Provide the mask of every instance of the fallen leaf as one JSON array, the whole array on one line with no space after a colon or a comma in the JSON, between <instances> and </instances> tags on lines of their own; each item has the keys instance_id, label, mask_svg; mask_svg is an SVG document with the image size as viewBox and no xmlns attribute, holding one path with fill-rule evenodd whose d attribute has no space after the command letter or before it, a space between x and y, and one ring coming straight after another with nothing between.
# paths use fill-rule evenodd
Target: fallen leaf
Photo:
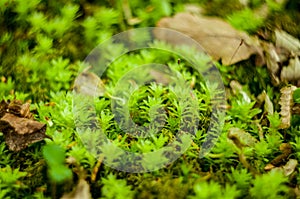
<instances>
[{"instance_id":1,"label":"fallen leaf","mask_svg":"<svg viewBox=\"0 0 300 199\"><path fill-rule=\"evenodd\" d=\"M279 155L274 158L270 163L266 165L264 169L267 171L279 166L286 162L289 156L292 152L292 148L290 144L286 143L282 143L279 148L279 150L283 153Z\"/></svg>"},{"instance_id":2,"label":"fallen leaf","mask_svg":"<svg viewBox=\"0 0 300 199\"><path fill-rule=\"evenodd\" d=\"M298 54L299 56L300 50L300 41L287 33L285 31L281 30L275 30L276 44L276 46L278 46L286 48L288 50Z\"/></svg>"},{"instance_id":3,"label":"fallen leaf","mask_svg":"<svg viewBox=\"0 0 300 199\"><path fill-rule=\"evenodd\" d=\"M274 165L270 164L266 165L265 170L267 171L272 170L276 170L281 171L285 176L289 176L295 171L297 164L298 166L298 161L295 159L290 159L284 166L276 167Z\"/></svg>"},{"instance_id":4,"label":"fallen leaf","mask_svg":"<svg viewBox=\"0 0 300 199\"><path fill-rule=\"evenodd\" d=\"M221 58L223 64L227 65L236 63L240 61L248 59L252 55L256 54L263 60L262 51L256 41L249 37L246 33L235 30L231 25L221 19L212 17L198 16L193 15L188 13L179 13L172 17L166 17L162 19L158 22L157 26L163 28L168 28L173 29L182 33L189 36L195 40L204 48L206 52L216 60L220 60ZM154 33L157 38L168 42L175 45L179 44L183 44L184 41L181 41L180 38L171 35L165 34L159 31Z\"/></svg>"},{"instance_id":5,"label":"fallen leaf","mask_svg":"<svg viewBox=\"0 0 300 199\"><path fill-rule=\"evenodd\" d=\"M273 103L269 97L265 90L257 97L257 98L259 102L260 103L264 103L264 113L271 115L275 114L274 113L274 107Z\"/></svg>"},{"instance_id":6,"label":"fallen leaf","mask_svg":"<svg viewBox=\"0 0 300 199\"><path fill-rule=\"evenodd\" d=\"M280 75L281 81L290 81L299 80L300 78L300 63L299 58L297 55L295 58L291 58L289 61L289 65L287 67L283 67Z\"/></svg>"},{"instance_id":7,"label":"fallen leaf","mask_svg":"<svg viewBox=\"0 0 300 199\"><path fill-rule=\"evenodd\" d=\"M104 96L106 90L104 85L102 81L95 73L87 71L91 67L89 67L85 70L80 74L79 74L74 83L74 89L76 93L79 93L83 95L89 95L87 96L97 97Z\"/></svg>"},{"instance_id":8,"label":"fallen leaf","mask_svg":"<svg viewBox=\"0 0 300 199\"><path fill-rule=\"evenodd\" d=\"M281 62L280 58L278 54L274 45L270 43L263 43L263 45L264 51L266 56L265 56L267 68L271 77L273 85L278 86L280 83L279 77L278 76L280 69L279 63Z\"/></svg>"},{"instance_id":9,"label":"fallen leaf","mask_svg":"<svg viewBox=\"0 0 300 199\"><path fill-rule=\"evenodd\" d=\"M9 103L3 100L0 104L0 130L4 135L6 143L11 151L19 151L25 148L29 145L36 142L40 141L49 136L45 134L46 129L46 125L34 120L29 108L30 104L26 103L22 105L22 102L18 100L14 100Z\"/></svg>"},{"instance_id":10,"label":"fallen leaf","mask_svg":"<svg viewBox=\"0 0 300 199\"><path fill-rule=\"evenodd\" d=\"M105 86L103 82L96 74L92 72L88 72L89 67L79 75L76 79L74 83L74 89L73 89L76 93L81 95L82 96L98 97L102 97L105 95L113 99L121 101L124 105L125 103L124 99L117 97L112 96L111 94L107 92Z\"/></svg>"},{"instance_id":11,"label":"fallen leaf","mask_svg":"<svg viewBox=\"0 0 300 199\"><path fill-rule=\"evenodd\" d=\"M257 140L249 133L239 128L233 127L231 128L230 128L228 133L227 136L230 140L232 140L237 147L241 149L244 147L249 147L254 146L257 142Z\"/></svg>"},{"instance_id":12,"label":"fallen leaf","mask_svg":"<svg viewBox=\"0 0 300 199\"><path fill-rule=\"evenodd\" d=\"M297 165L298 165L298 161L295 159L291 159L285 164L287 165L283 166L284 175L287 176L291 175L294 171Z\"/></svg>"},{"instance_id":13,"label":"fallen leaf","mask_svg":"<svg viewBox=\"0 0 300 199\"><path fill-rule=\"evenodd\" d=\"M10 102L5 102L7 101L3 100L0 103L0 118L6 113L8 112L18 116L30 119L33 119L33 115L30 112L30 104L28 103L24 103L23 105L22 101L18 100L14 100Z\"/></svg>"},{"instance_id":14,"label":"fallen leaf","mask_svg":"<svg viewBox=\"0 0 300 199\"><path fill-rule=\"evenodd\" d=\"M292 112L293 114L297 114L300 115L300 104L298 103L296 104L294 104L292 108Z\"/></svg>"},{"instance_id":15,"label":"fallen leaf","mask_svg":"<svg viewBox=\"0 0 300 199\"><path fill-rule=\"evenodd\" d=\"M253 147L258 141L249 133L239 128L234 127L230 128L228 133L227 136L229 140L227 141L232 141L236 147L237 147L241 150L237 152L238 154L240 163L246 168L253 174L256 174L256 169L250 165L250 164L247 160L247 158L243 151L245 147Z\"/></svg>"},{"instance_id":16,"label":"fallen leaf","mask_svg":"<svg viewBox=\"0 0 300 199\"><path fill-rule=\"evenodd\" d=\"M89 185L84 179L80 179L77 185L72 192L64 194L61 198L62 199L89 199L93 198L91 196Z\"/></svg>"},{"instance_id":17,"label":"fallen leaf","mask_svg":"<svg viewBox=\"0 0 300 199\"><path fill-rule=\"evenodd\" d=\"M244 100L249 103L251 102L251 100L247 93L244 90L243 92L242 86L238 81L234 80L233 79L230 83L230 86L232 90L235 95L240 94L242 95Z\"/></svg>"}]
</instances>

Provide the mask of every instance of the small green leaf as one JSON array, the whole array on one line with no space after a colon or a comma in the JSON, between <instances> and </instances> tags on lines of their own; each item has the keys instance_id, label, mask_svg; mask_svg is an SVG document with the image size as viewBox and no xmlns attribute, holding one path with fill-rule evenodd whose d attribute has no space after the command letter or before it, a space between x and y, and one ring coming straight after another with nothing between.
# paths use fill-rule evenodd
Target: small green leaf
<instances>
[{"instance_id":1,"label":"small green leaf","mask_svg":"<svg viewBox=\"0 0 300 199\"><path fill-rule=\"evenodd\" d=\"M293 93L293 98L295 103L300 103L300 88L297 88Z\"/></svg>"},{"instance_id":2,"label":"small green leaf","mask_svg":"<svg viewBox=\"0 0 300 199\"><path fill-rule=\"evenodd\" d=\"M59 183L61 183L69 179L72 179L72 171L66 166L65 165L65 150L59 146L54 144L52 144L45 146L43 149L43 155L47 163L49 168L48 171L49 176L52 181Z\"/></svg>"},{"instance_id":3,"label":"small green leaf","mask_svg":"<svg viewBox=\"0 0 300 199\"><path fill-rule=\"evenodd\" d=\"M53 144L49 145L48 145L43 148L43 155L46 161L50 168L51 167L55 167L56 165L60 165L64 163L65 159L65 153L64 149L57 145Z\"/></svg>"},{"instance_id":4,"label":"small green leaf","mask_svg":"<svg viewBox=\"0 0 300 199\"><path fill-rule=\"evenodd\" d=\"M71 170L67 167L63 165L57 165L56 167L52 168L49 169L49 175L52 180L58 183L61 183L65 181L65 180L72 179L72 174Z\"/></svg>"}]
</instances>

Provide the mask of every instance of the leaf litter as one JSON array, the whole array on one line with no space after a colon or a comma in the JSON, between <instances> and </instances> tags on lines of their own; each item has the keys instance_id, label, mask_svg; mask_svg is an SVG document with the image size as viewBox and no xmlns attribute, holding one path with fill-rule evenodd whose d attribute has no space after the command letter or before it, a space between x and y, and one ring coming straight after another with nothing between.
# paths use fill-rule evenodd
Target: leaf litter
<instances>
[{"instance_id":1,"label":"leaf litter","mask_svg":"<svg viewBox=\"0 0 300 199\"><path fill-rule=\"evenodd\" d=\"M0 130L4 135L6 144L7 144L9 149L13 151L18 151L22 150L32 143L38 142L42 140L47 137L48 137L45 133L46 129L46 125L37 121L35 121L33 116L30 110L30 103L23 103L19 100L14 100L9 102L2 100L0 103Z\"/></svg>"},{"instance_id":2,"label":"leaf litter","mask_svg":"<svg viewBox=\"0 0 300 199\"><path fill-rule=\"evenodd\" d=\"M173 29L189 36L198 42L205 50L214 60L221 60L222 64L227 65L233 64L249 58L253 55L258 55L257 57L263 61L263 55L262 50L258 43L256 39L251 37L244 32L239 31L235 29L229 24L223 20L218 18L212 17L194 15L189 13L179 13L172 17L166 17L160 20L157 24L158 27L167 28ZM157 38L168 42L172 44L177 44L183 42L178 40L178 38L171 37L168 35L160 34L156 34Z\"/></svg>"}]
</instances>

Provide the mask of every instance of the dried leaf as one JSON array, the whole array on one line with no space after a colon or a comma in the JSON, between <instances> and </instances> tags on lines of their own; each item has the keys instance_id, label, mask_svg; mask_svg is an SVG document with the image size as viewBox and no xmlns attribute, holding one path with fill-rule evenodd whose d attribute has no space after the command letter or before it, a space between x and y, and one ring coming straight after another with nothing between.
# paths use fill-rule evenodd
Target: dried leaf
<instances>
[{"instance_id":1,"label":"dried leaf","mask_svg":"<svg viewBox=\"0 0 300 199\"><path fill-rule=\"evenodd\" d=\"M5 140L10 150L15 151L19 151L25 148L30 144L43 140L46 136L45 133L46 129L46 125L36 121L30 119L24 118L19 117L9 113L6 113L0 120L0 131L4 132Z\"/></svg>"},{"instance_id":2,"label":"dried leaf","mask_svg":"<svg viewBox=\"0 0 300 199\"><path fill-rule=\"evenodd\" d=\"M280 100L279 103L281 105L281 109L280 113L281 117L281 123L280 128L285 129L290 127L291 114L291 110L293 106L293 91L298 87L292 86L288 87L284 87L280 90L281 94Z\"/></svg>"},{"instance_id":3,"label":"dried leaf","mask_svg":"<svg viewBox=\"0 0 300 199\"><path fill-rule=\"evenodd\" d=\"M274 107L273 103L267 94L265 90L257 97L260 103L263 103L264 101L264 113L266 113L270 115L273 115L274 113Z\"/></svg>"},{"instance_id":4,"label":"dried leaf","mask_svg":"<svg viewBox=\"0 0 300 199\"><path fill-rule=\"evenodd\" d=\"M61 198L62 199L91 199L92 197L90 191L89 185L84 179L80 179L77 185L71 193L64 194Z\"/></svg>"},{"instance_id":5,"label":"dried leaf","mask_svg":"<svg viewBox=\"0 0 300 199\"><path fill-rule=\"evenodd\" d=\"M295 159L291 159L285 164L287 165L283 166L284 175L287 176L291 175L294 171L298 163L299 162Z\"/></svg>"},{"instance_id":6,"label":"dried leaf","mask_svg":"<svg viewBox=\"0 0 300 199\"><path fill-rule=\"evenodd\" d=\"M233 92L235 95L239 93L240 94L242 95L244 100L249 103L251 102L251 100L247 93L244 90L243 92L242 86L238 81L232 80L230 83L230 87L231 87Z\"/></svg>"},{"instance_id":7,"label":"dried leaf","mask_svg":"<svg viewBox=\"0 0 300 199\"><path fill-rule=\"evenodd\" d=\"M298 161L294 159L290 159L284 166L278 167L273 166L275 165L269 164L264 168L267 171L272 170L276 170L281 171L285 176L289 176L295 171L297 164L298 166Z\"/></svg>"},{"instance_id":8,"label":"dried leaf","mask_svg":"<svg viewBox=\"0 0 300 199\"><path fill-rule=\"evenodd\" d=\"M292 148L290 144L286 143L282 143L279 148L282 153L282 154L279 155L274 158L270 163L266 165L264 169L267 171L279 166L286 162L289 156L292 152Z\"/></svg>"},{"instance_id":9,"label":"dried leaf","mask_svg":"<svg viewBox=\"0 0 300 199\"><path fill-rule=\"evenodd\" d=\"M30 112L30 104L28 103L24 103L23 105L22 101L18 100L14 100L9 103L4 100L3 99L0 103L0 118L6 113L8 112L18 116L23 117L30 119L33 119L33 115Z\"/></svg>"},{"instance_id":10,"label":"dried leaf","mask_svg":"<svg viewBox=\"0 0 300 199\"><path fill-rule=\"evenodd\" d=\"M78 93L85 95L96 97L104 96L105 90L104 84L103 83L101 79L95 74L91 72L85 71L83 71L76 79L74 85L74 90Z\"/></svg>"},{"instance_id":11,"label":"dried leaf","mask_svg":"<svg viewBox=\"0 0 300 199\"><path fill-rule=\"evenodd\" d=\"M0 118L2 118L3 117L6 112L7 114L8 109L8 105L9 103L4 100L3 99L0 103Z\"/></svg>"},{"instance_id":12,"label":"dried leaf","mask_svg":"<svg viewBox=\"0 0 300 199\"><path fill-rule=\"evenodd\" d=\"M226 22L220 19L211 17L197 16L187 13L179 13L171 18L167 17L160 20L157 25L158 27L167 28L173 29L178 31L189 36L197 41L206 51L210 55L216 60L222 60L222 63L226 65L233 64L240 61L248 59L251 55L256 54L262 58L262 50L258 46L254 40L250 38L247 34L236 30L230 25ZM161 31L160 34L156 33L155 36L159 39L169 42L172 44L182 44L179 38L174 37L171 35L161 34Z\"/></svg>"},{"instance_id":13,"label":"dried leaf","mask_svg":"<svg viewBox=\"0 0 300 199\"><path fill-rule=\"evenodd\" d=\"M286 49L295 53L300 53L300 41L287 33L281 30L275 30L276 44L276 46L278 46L286 48Z\"/></svg>"},{"instance_id":14,"label":"dried leaf","mask_svg":"<svg viewBox=\"0 0 300 199\"><path fill-rule=\"evenodd\" d=\"M272 82L275 86L279 85L280 81L278 75L280 68L279 64L280 62L280 58L273 44L269 43L264 43L264 45L263 45L266 56L265 55L266 63L267 67L271 77L272 81Z\"/></svg>"},{"instance_id":15,"label":"dried leaf","mask_svg":"<svg viewBox=\"0 0 300 199\"><path fill-rule=\"evenodd\" d=\"M289 65L287 67L283 67L281 73L280 77L282 81L290 81L299 80L300 78L300 63L299 58L297 55L296 57L289 60Z\"/></svg>"},{"instance_id":16,"label":"dried leaf","mask_svg":"<svg viewBox=\"0 0 300 199\"><path fill-rule=\"evenodd\" d=\"M231 127L227 135L228 138L233 141L236 146L241 149L244 147L249 147L254 146L257 141L252 135L245 131L239 128Z\"/></svg>"},{"instance_id":17,"label":"dried leaf","mask_svg":"<svg viewBox=\"0 0 300 199\"><path fill-rule=\"evenodd\" d=\"M22 104L22 102L18 100L15 100L9 103L4 101L0 102L0 130L4 135L6 143L11 151L19 151L25 148L29 145L36 142L40 141L49 136L45 134L46 129L46 125L39 122L33 120L33 116L30 112L29 105L28 103Z\"/></svg>"},{"instance_id":18,"label":"dried leaf","mask_svg":"<svg viewBox=\"0 0 300 199\"><path fill-rule=\"evenodd\" d=\"M292 108L292 112L293 114L297 114L300 115L300 104L294 104L294 106Z\"/></svg>"},{"instance_id":19,"label":"dried leaf","mask_svg":"<svg viewBox=\"0 0 300 199\"><path fill-rule=\"evenodd\" d=\"M266 55L266 59L267 67L270 73L272 79L272 83L276 86L281 82L288 81L286 82L295 81L300 81L300 63L299 59L300 53L300 41L287 33L283 31L275 30L276 42L276 48L271 44L264 43L263 47ZM287 62L288 60L290 65L282 67L283 63Z\"/></svg>"},{"instance_id":20,"label":"dried leaf","mask_svg":"<svg viewBox=\"0 0 300 199\"><path fill-rule=\"evenodd\" d=\"M233 127L231 128L230 128L228 133L227 136L230 142L231 140L241 151L238 152L239 159L240 163L252 173L255 174L256 172L255 168L251 166L243 152L244 147L253 147L257 142L257 141L252 135L247 132L243 130L238 128Z\"/></svg>"}]
</instances>

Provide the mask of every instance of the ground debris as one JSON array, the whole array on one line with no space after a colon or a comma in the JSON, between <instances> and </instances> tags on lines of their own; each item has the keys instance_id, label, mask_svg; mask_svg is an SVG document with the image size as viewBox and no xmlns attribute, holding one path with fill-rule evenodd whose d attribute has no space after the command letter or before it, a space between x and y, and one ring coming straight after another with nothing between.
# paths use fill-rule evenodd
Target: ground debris
<instances>
[{"instance_id":1,"label":"ground debris","mask_svg":"<svg viewBox=\"0 0 300 199\"><path fill-rule=\"evenodd\" d=\"M223 20L219 18L194 15L187 13L177 13L173 18L167 17L163 18L158 22L157 26L163 28L168 28L173 29L189 36L194 39L204 48L206 52L216 60L221 60L223 65L228 65L236 63L249 58L250 56L255 54L263 61L262 51L257 41L249 36L244 32L239 31L235 29L229 24ZM169 35L157 34L155 36L159 39L166 41L172 44L179 44L182 42L177 39Z\"/></svg>"},{"instance_id":2,"label":"ground debris","mask_svg":"<svg viewBox=\"0 0 300 199\"><path fill-rule=\"evenodd\" d=\"M287 33L281 30L275 30L274 32L276 40L275 46L271 43L263 43L263 47L265 52L267 68L268 68L273 85L278 86L281 82L285 82L292 83L299 81L300 77L300 63L299 59L300 53L300 41Z\"/></svg>"},{"instance_id":3,"label":"ground debris","mask_svg":"<svg viewBox=\"0 0 300 199\"><path fill-rule=\"evenodd\" d=\"M72 192L64 194L61 198L62 199L89 199L93 198L91 196L89 185L84 179L80 179L77 185Z\"/></svg>"},{"instance_id":4,"label":"ground debris","mask_svg":"<svg viewBox=\"0 0 300 199\"><path fill-rule=\"evenodd\" d=\"M49 136L45 134L46 129L46 125L34 120L34 118L30 110L30 103L23 103L19 100L14 100L9 102L2 100L0 103L0 130L4 135L6 144L7 144L10 150L15 151L19 151L25 148L29 145L36 142L40 141Z\"/></svg>"},{"instance_id":5,"label":"ground debris","mask_svg":"<svg viewBox=\"0 0 300 199\"><path fill-rule=\"evenodd\" d=\"M282 154L279 155L274 158L270 163L266 165L264 169L267 171L279 166L280 166L287 161L287 160L289 156L292 152L292 148L290 144L286 143L282 143L279 148L282 153Z\"/></svg>"}]
</instances>

